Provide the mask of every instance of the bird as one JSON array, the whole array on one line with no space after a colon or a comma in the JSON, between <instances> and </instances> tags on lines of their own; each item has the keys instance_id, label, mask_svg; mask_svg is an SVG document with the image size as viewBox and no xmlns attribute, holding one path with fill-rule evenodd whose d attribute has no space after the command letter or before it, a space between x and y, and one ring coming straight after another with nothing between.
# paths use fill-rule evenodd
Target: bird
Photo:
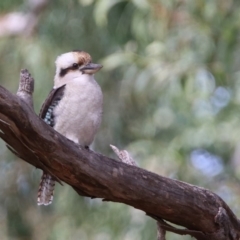
<instances>
[{"instance_id":1,"label":"bird","mask_svg":"<svg viewBox=\"0 0 240 240\"><path fill-rule=\"evenodd\" d=\"M100 64L92 63L92 59L89 53L79 50L75 50L58 56L55 62L56 70L54 80L54 85L47 98L42 105L39 116L46 123L51 126L55 130L73 142L88 148L92 143L101 123L102 117L103 96L101 88L94 78L94 74L98 72L103 66ZM53 199L53 194L55 185L55 181L53 177L47 173L43 172L38 192L38 197L37 201L38 205L48 205L52 203Z\"/></svg>"}]
</instances>

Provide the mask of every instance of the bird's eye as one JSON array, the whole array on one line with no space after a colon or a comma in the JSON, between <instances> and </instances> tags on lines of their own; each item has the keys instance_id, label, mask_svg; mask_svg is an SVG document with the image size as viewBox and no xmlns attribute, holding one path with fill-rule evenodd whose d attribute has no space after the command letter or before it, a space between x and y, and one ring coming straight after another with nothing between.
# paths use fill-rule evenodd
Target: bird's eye
<instances>
[{"instance_id":1,"label":"bird's eye","mask_svg":"<svg viewBox=\"0 0 240 240\"><path fill-rule=\"evenodd\" d=\"M76 67L77 69L79 65L76 63L75 63L71 66L76 69Z\"/></svg>"}]
</instances>

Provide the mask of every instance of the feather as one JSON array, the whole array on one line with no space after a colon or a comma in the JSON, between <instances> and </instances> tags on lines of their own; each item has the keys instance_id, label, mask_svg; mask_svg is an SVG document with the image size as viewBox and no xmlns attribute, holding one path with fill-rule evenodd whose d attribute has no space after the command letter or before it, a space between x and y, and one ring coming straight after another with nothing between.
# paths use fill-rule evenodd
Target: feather
<instances>
[{"instance_id":1,"label":"feather","mask_svg":"<svg viewBox=\"0 0 240 240\"><path fill-rule=\"evenodd\" d=\"M46 123L52 127L54 127L54 109L62 98L64 93L65 87L65 85L62 86L56 89L52 89L47 98L43 104L39 115ZM55 182L54 178L50 175L44 172L43 172L38 192L38 197L37 201L38 205L48 205L52 203L54 190Z\"/></svg>"},{"instance_id":2,"label":"feather","mask_svg":"<svg viewBox=\"0 0 240 240\"><path fill-rule=\"evenodd\" d=\"M52 177L52 176L46 173L43 173L39 187L38 193L38 197L37 201L38 205L48 205L52 203L53 198L53 194L54 190L55 182Z\"/></svg>"},{"instance_id":3,"label":"feather","mask_svg":"<svg viewBox=\"0 0 240 240\"><path fill-rule=\"evenodd\" d=\"M53 88L49 94L47 98L43 104L40 111L39 115L46 123L52 127L54 127L54 115L53 111L54 109L62 98L64 93L65 87L67 85L64 85L56 89Z\"/></svg>"}]
</instances>

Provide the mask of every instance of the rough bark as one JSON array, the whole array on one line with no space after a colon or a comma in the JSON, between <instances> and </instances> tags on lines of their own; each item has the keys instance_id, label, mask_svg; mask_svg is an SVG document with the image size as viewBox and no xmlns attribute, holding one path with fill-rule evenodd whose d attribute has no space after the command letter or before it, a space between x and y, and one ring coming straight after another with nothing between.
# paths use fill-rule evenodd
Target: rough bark
<instances>
[{"instance_id":1,"label":"rough bark","mask_svg":"<svg viewBox=\"0 0 240 240\"><path fill-rule=\"evenodd\" d=\"M57 181L66 183L70 185L81 195L92 197L101 198L107 201L118 202L126 204L146 212L148 215L157 220L161 230L171 231L182 235L189 234L197 239L206 240L206 239L219 240L235 240L239 239L240 233L240 222L228 206L219 196L208 190L179 181L160 176L154 173L147 171L136 166L132 166L112 159L77 145L67 139L55 131L41 120L35 113L24 97L12 94L0 86L0 136L7 144L9 148L18 156L25 161L36 167L41 169L55 177ZM180 225L187 229L177 229L166 223L164 220ZM22 72L23 77L27 72Z\"/></svg>"}]
</instances>

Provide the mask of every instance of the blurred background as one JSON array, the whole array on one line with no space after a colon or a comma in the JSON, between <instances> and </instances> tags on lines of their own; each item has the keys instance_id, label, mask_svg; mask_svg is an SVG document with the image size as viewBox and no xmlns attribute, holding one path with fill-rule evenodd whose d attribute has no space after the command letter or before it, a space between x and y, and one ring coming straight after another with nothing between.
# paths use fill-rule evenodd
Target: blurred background
<instances>
[{"instance_id":1,"label":"blurred background","mask_svg":"<svg viewBox=\"0 0 240 240\"><path fill-rule=\"evenodd\" d=\"M36 114L52 86L55 69L54 62L59 54L76 49L85 50L92 55L94 62L101 63L105 66L95 77L104 91L104 119L94 145L94 150L115 158L108 144L112 144L128 150L141 167L158 174L210 189L222 197L236 214L240 217L240 52L240 2L236 0L167 0L135 0L131 1L111 0L60 0L56 1L44 0L0 0L0 84L12 92L17 92L20 68L28 68L35 79L34 103ZM121 204L104 202L98 199L93 200L78 196L70 186L57 186L53 204L47 207L39 207L36 203L38 187L41 171L18 159L7 150L3 141L0 141L0 239L41 240L64 240L68 239L95 240L145 240L156 239L157 235L155 221L146 216L140 211ZM167 240L190 240L189 236L180 236L168 233Z\"/></svg>"}]
</instances>

